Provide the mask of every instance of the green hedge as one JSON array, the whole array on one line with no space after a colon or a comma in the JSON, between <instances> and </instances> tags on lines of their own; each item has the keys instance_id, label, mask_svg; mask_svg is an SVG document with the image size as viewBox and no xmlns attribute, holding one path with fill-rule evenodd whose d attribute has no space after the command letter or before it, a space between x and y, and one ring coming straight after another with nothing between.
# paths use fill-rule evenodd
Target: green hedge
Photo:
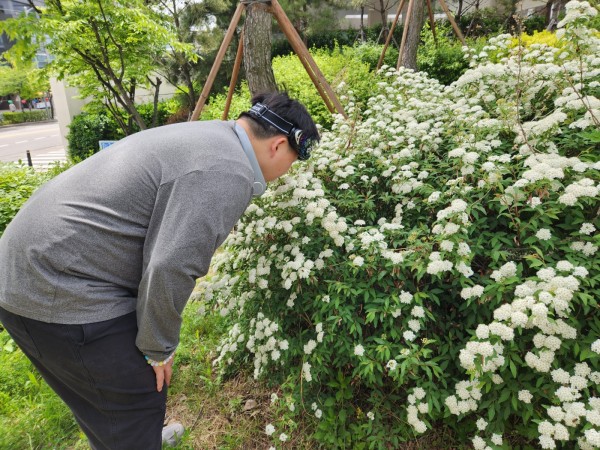
<instances>
[{"instance_id":1,"label":"green hedge","mask_svg":"<svg viewBox=\"0 0 600 450\"><path fill-rule=\"evenodd\" d=\"M32 168L21 163L0 163L0 236L2 235L6 227L19 210L23 204L33 193L42 184L68 168L71 164L64 164L55 166L44 172L36 171Z\"/></svg>"},{"instance_id":2,"label":"green hedge","mask_svg":"<svg viewBox=\"0 0 600 450\"><path fill-rule=\"evenodd\" d=\"M69 156L76 161L84 159L99 150L98 140L118 140L125 136L113 117L104 112L86 112L74 117L69 127L69 132L67 136ZM176 115L180 107L180 102L174 99L169 99L158 103L158 126L168 123L172 117ZM152 127L153 115L153 103L147 103L138 106L138 111L148 127ZM135 131L140 131L136 126Z\"/></svg>"},{"instance_id":3,"label":"green hedge","mask_svg":"<svg viewBox=\"0 0 600 450\"><path fill-rule=\"evenodd\" d=\"M98 141L103 140L117 140L124 136L119 131L115 121L105 113L93 114L95 113L83 113L74 117L69 127L69 132L67 136L69 157L74 160L81 160L98 151L99 147Z\"/></svg>"},{"instance_id":4,"label":"green hedge","mask_svg":"<svg viewBox=\"0 0 600 450\"><path fill-rule=\"evenodd\" d=\"M48 115L47 111L43 110L44 111L36 111L14 112L4 112L2 115L2 124L16 124L23 123L36 122L48 120Z\"/></svg>"}]
</instances>

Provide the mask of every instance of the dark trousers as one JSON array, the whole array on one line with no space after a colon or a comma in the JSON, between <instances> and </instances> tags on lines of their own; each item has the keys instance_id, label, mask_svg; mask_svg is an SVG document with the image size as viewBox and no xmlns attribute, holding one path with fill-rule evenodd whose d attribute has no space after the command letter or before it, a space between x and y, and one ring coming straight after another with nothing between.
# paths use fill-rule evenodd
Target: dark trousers
<instances>
[{"instance_id":1,"label":"dark trousers","mask_svg":"<svg viewBox=\"0 0 600 450\"><path fill-rule=\"evenodd\" d=\"M35 366L48 384L70 408L94 450L150 450L162 448L161 434L166 408L166 386L160 393L156 391L156 382L154 372L135 345L137 326L135 312L112 320L82 325L51 324L30 319L14 314L0 308L0 320L13 339Z\"/></svg>"}]
</instances>

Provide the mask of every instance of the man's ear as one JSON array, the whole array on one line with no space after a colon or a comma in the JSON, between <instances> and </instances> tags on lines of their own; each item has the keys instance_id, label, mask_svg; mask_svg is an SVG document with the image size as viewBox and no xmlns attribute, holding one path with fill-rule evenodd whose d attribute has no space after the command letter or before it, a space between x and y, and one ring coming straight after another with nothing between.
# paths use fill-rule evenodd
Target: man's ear
<instances>
[{"instance_id":1,"label":"man's ear","mask_svg":"<svg viewBox=\"0 0 600 450\"><path fill-rule=\"evenodd\" d=\"M278 150L282 150L286 147L281 147L282 145L285 146L288 142L287 138L285 136L279 135L274 137L273 136L271 143L269 156L273 158L276 154Z\"/></svg>"}]
</instances>

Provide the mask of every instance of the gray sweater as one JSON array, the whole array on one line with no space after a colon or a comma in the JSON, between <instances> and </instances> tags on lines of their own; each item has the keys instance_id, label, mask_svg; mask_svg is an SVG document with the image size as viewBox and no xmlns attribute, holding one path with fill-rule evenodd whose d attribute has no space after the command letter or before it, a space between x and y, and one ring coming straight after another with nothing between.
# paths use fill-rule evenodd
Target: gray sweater
<instances>
[{"instance_id":1,"label":"gray sweater","mask_svg":"<svg viewBox=\"0 0 600 450\"><path fill-rule=\"evenodd\" d=\"M126 138L80 163L43 185L26 203L8 227L0 240L0 306L13 313L44 322L67 324L81 324L103 321L136 311L139 329L136 344L141 351L152 359L161 360L173 352L178 344L182 312L197 279L207 273L212 255L231 230L251 200L255 173L234 129L234 122L211 121L170 125L141 132Z\"/></svg>"}]
</instances>

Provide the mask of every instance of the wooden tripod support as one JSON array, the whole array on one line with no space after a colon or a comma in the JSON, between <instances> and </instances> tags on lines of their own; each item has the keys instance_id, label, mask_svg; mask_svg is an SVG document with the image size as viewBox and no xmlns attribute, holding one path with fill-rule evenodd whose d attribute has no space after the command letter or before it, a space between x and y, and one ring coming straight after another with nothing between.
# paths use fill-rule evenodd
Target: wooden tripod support
<instances>
[{"instance_id":1,"label":"wooden tripod support","mask_svg":"<svg viewBox=\"0 0 600 450\"><path fill-rule=\"evenodd\" d=\"M328 83L300 37L277 0L256 0L269 5L267 9L276 19L282 31L288 40L304 67L331 114L336 112L347 117L342 106L332 88ZM242 0L237 7L227 30L212 67L191 117L189 121L197 121L207 99L226 52L231 42L242 13L253 0ZM243 54L243 37L241 34L238 47L228 94L222 120L227 120L234 90L240 70Z\"/></svg>"},{"instance_id":2,"label":"wooden tripod support","mask_svg":"<svg viewBox=\"0 0 600 450\"><path fill-rule=\"evenodd\" d=\"M377 67L378 71L381 67L387 50L389 46L393 32L398 22L400 15L405 3L405 0L400 0L398 9L380 56ZM405 20L397 64L397 70L400 66L401 56L405 45L412 12L415 0L409 0ZM438 0L452 26L455 33L463 45L465 44L464 38L445 1L446 0ZM431 0L426 0L430 25L434 39L437 44L437 39L435 29L435 23ZM416 0L420 2L424 0Z\"/></svg>"}]
</instances>

